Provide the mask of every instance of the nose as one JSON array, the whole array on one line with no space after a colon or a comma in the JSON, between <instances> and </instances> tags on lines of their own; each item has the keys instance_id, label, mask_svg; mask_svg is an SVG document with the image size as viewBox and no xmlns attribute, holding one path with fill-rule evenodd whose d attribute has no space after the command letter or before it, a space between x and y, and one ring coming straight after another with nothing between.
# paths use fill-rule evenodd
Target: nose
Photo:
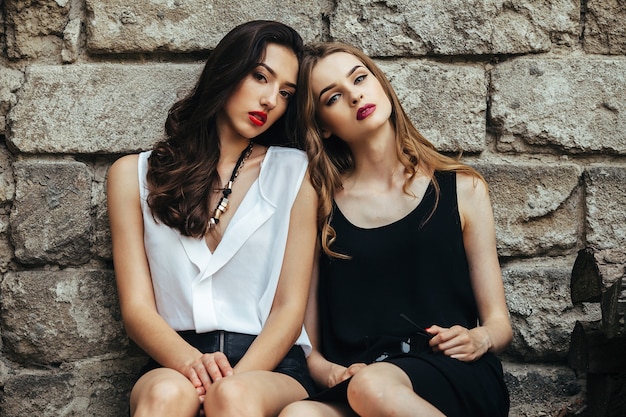
<instances>
[{"instance_id":1,"label":"nose","mask_svg":"<svg viewBox=\"0 0 626 417\"><path fill-rule=\"evenodd\" d=\"M276 107L277 100L279 92L277 87L268 87L264 92L262 96L260 101L261 105L265 107L266 109L270 110Z\"/></svg>"},{"instance_id":2,"label":"nose","mask_svg":"<svg viewBox=\"0 0 626 417\"><path fill-rule=\"evenodd\" d=\"M361 92L357 91L353 91L351 94L351 102L354 106L355 105L360 102L363 98L363 94Z\"/></svg>"}]
</instances>

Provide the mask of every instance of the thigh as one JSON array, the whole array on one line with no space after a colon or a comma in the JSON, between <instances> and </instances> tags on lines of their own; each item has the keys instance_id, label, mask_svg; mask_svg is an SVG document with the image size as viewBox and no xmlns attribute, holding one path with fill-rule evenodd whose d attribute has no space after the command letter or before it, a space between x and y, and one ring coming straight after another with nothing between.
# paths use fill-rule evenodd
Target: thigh
<instances>
[{"instance_id":1,"label":"thigh","mask_svg":"<svg viewBox=\"0 0 626 417\"><path fill-rule=\"evenodd\" d=\"M335 403L326 403L306 400L293 403L284 408L278 417L300 417L304 416L311 417L358 417L347 405Z\"/></svg>"},{"instance_id":2,"label":"thigh","mask_svg":"<svg viewBox=\"0 0 626 417\"><path fill-rule=\"evenodd\" d=\"M139 406L143 409L152 408L164 408L173 407L178 410L180 416L196 416L200 407L200 400L197 392L192 383L185 377L177 371L167 368L157 368L146 373L140 377L133 387L130 398L130 405L131 415L133 415Z\"/></svg>"}]
</instances>

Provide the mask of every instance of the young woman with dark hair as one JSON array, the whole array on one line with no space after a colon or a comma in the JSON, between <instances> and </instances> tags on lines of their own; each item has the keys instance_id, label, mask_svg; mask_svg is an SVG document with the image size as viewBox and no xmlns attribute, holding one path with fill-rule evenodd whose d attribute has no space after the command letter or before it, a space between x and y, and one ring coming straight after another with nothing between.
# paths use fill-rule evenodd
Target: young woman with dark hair
<instances>
[{"instance_id":1,"label":"young woman with dark hair","mask_svg":"<svg viewBox=\"0 0 626 417\"><path fill-rule=\"evenodd\" d=\"M500 361L494 356L510 342L512 334L496 250L494 221L486 184L478 172L455 159L442 155L413 126L383 72L359 49L340 43L321 43L305 48L298 83L299 118L309 157L309 174L319 196L318 218L321 231L321 252L304 323L314 348L307 360L312 377L326 390L310 398L314 401L300 401L287 406L279 417L412 416L507 416L509 401Z\"/></svg>"},{"instance_id":2,"label":"young woman with dark hair","mask_svg":"<svg viewBox=\"0 0 626 417\"><path fill-rule=\"evenodd\" d=\"M166 136L152 151L121 157L109 170L107 191L114 264L122 314L127 333L151 358L131 391L130 408L132 416L248 416L273 416L290 402L307 397L314 387L307 370L305 356L311 349L302 325L315 249L317 197L307 175L307 160L304 151L279 145L294 145L292 121L302 38L291 28L278 22L256 21L242 24L227 34L211 53L193 91L172 106L166 121Z\"/></svg>"}]
</instances>

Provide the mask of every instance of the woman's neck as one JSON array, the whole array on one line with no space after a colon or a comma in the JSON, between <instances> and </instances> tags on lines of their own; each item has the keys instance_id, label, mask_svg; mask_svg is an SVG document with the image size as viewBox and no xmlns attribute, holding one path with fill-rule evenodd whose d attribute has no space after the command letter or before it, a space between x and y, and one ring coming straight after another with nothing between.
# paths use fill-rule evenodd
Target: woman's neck
<instances>
[{"instance_id":1,"label":"woman's neck","mask_svg":"<svg viewBox=\"0 0 626 417\"><path fill-rule=\"evenodd\" d=\"M363 183L373 184L377 183L381 186L390 186L400 178L404 179L404 167L398 158L396 151L395 136L392 131L385 134L377 136L371 136L368 140L351 145L350 147L354 157L354 169L344 178L344 182Z\"/></svg>"}]
</instances>

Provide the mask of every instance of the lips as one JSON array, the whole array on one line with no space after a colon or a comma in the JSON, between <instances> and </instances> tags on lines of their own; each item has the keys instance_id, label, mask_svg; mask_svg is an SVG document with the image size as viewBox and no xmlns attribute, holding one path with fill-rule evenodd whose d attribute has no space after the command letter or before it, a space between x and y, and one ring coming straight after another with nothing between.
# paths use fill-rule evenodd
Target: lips
<instances>
[{"instance_id":1,"label":"lips","mask_svg":"<svg viewBox=\"0 0 626 417\"><path fill-rule=\"evenodd\" d=\"M357 120L362 120L366 118L374 112L376 108L376 105L372 104L366 104L358 109L357 114Z\"/></svg>"},{"instance_id":2,"label":"lips","mask_svg":"<svg viewBox=\"0 0 626 417\"><path fill-rule=\"evenodd\" d=\"M267 115L265 112L257 111L247 113L249 114L249 118L252 122L254 124L258 126L262 126L266 123L267 119Z\"/></svg>"}]
</instances>

